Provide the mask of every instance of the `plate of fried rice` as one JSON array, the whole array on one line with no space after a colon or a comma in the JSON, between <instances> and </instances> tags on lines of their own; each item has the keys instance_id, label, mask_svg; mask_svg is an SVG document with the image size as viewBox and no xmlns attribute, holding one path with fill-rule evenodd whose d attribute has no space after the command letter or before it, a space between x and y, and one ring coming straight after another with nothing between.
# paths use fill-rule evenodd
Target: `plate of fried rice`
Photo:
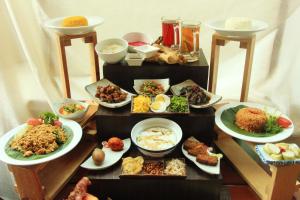
<instances>
[{"instance_id":1,"label":"plate of fried rice","mask_svg":"<svg viewBox=\"0 0 300 200\"><path fill-rule=\"evenodd\" d=\"M223 106L218 109L215 114L215 123L222 131L231 136L246 141L259 143L276 142L283 140L291 136L294 130L294 125L290 118L276 109L271 107L255 103L243 102L238 103L230 103Z\"/></svg>"},{"instance_id":2,"label":"plate of fried rice","mask_svg":"<svg viewBox=\"0 0 300 200\"><path fill-rule=\"evenodd\" d=\"M75 121L64 119L60 119L52 113L48 113L47 118L35 118L30 119L25 123L9 131L0 138L0 159L7 164L23 166L41 164L58 158L64 155L73 149L79 142L82 136L82 130L80 125Z\"/></svg>"}]
</instances>

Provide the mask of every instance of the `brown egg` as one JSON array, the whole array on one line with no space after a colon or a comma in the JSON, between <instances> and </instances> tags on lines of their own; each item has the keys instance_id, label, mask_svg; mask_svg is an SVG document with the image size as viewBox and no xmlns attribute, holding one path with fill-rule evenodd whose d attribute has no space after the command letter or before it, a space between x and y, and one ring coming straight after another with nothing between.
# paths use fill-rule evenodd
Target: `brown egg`
<instances>
[{"instance_id":1,"label":"brown egg","mask_svg":"<svg viewBox=\"0 0 300 200\"><path fill-rule=\"evenodd\" d=\"M99 165L103 162L105 158L105 154L101 149L97 148L95 148L92 154L92 158L95 164L95 165Z\"/></svg>"}]
</instances>

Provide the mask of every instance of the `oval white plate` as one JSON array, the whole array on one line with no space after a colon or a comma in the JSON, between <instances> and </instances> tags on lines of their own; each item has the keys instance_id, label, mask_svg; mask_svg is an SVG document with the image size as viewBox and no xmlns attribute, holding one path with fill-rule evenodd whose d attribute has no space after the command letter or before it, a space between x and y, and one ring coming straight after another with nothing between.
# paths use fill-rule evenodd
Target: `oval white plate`
<instances>
[{"instance_id":1,"label":"oval white plate","mask_svg":"<svg viewBox=\"0 0 300 200\"><path fill-rule=\"evenodd\" d=\"M103 147L102 150L103 150L105 154L105 158L102 164L97 166L98 165L95 165L91 156L84 162L80 165L83 168L91 170L100 170L105 169L113 165L119 161L122 157L129 149L131 145L131 140L128 138L123 140L124 144L124 147L122 151L113 151L109 148Z\"/></svg>"},{"instance_id":2,"label":"oval white plate","mask_svg":"<svg viewBox=\"0 0 300 200\"><path fill-rule=\"evenodd\" d=\"M133 94L121 88L121 91L128 93L128 94L125 100L121 102L117 103L109 103L101 101L99 98L95 97L95 95L97 90L97 86L106 86L110 84L111 85L116 85L107 79L102 79L99 81L86 86L85 89L94 100L102 106L110 108L117 108L122 107L130 103L131 102L131 98L133 95Z\"/></svg>"},{"instance_id":3,"label":"oval white plate","mask_svg":"<svg viewBox=\"0 0 300 200\"><path fill-rule=\"evenodd\" d=\"M240 105L244 105L250 107L258 108L266 111L272 113L279 113L279 111L274 108L259 104L255 103L243 102L239 102L241 103L230 103L223 106L218 109L215 114L215 122L218 127L227 134L239 139L251 142L262 143L266 143L277 142L285 139L292 135L293 131L294 131L294 127L293 122L292 124L289 128L283 129L283 131L273 136L265 137L253 137L244 135L236 132L226 127L226 125L222 123L221 116L224 110ZM284 117L292 122L291 119L287 116L283 114L280 114Z\"/></svg>"},{"instance_id":4,"label":"oval white plate","mask_svg":"<svg viewBox=\"0 0 300 200\"><path fill-rule=\"evenodd\" d=\"M217 33L221 34L221 35L242 37L243 36L250 36L257 32L265 30L268 26L268 24L262 21L258 20L251 20L252 22L252 29L248 30L234 30L226 29L225 26L225 21L227 20L213 20L215 21L210 21L205 24L210 28L214 29Z\"/></svg>"},{"instance_id":5,"label":"oval white plate","mask_svg":"<svg viewBox=\"0 0 300 200\"><path fill-rule=\"evenodd\" d=\"M206 172L210 174L214 174L216 175L220 174L220 158L218 158L218 164L215 166L211 166L202 164L196 161L196 156L189 155L187 151L183 148L183 144L182 147L182 151L185 157L189 159L190 160L195 163L195 165L205 172Z\"/></svg>"},{"instance_id":6,"label":"oval white plate","mask_svg":"<svg viewBox=\"0 0 300 200\"><path fill-rule=\"evenodd\" d=\"M169 82L169 78L165 78L167 79L135 79L134 81L134 85L133 87L137 94L142 94L140 90L140 89L142 85L145 81L154 81L162 85L164 89L164 93L166 93L169 89L170 85Z\"/></svg>"},{"instance_id":7,"label":"oval white plate","mask_svg":"<svg viewBox=\"0 0 300 200\"><path fill-rule=\"evenodd\" d=\"M5 151L5 147L8 141L16 134L17 134L23 129L27 126L27 124L23 124L11 130L4 135L0 138L0 159L4 162L8 164L15 165L23 166L34 165L44 163L58 158L64 155L73 149L78 144L81 139L82 135L82 129L80 125L76 122L71 120L63 119L59 119L62 123L62 124L68 127L72 130L73 134L73 138L67 146L56 153L44 158L33 160L18 160L11 157L7 155Z\"/></svg>"},{"instance_id":8,"label":"oval white plate","mask_svg":"<svg viewBox=\"0 0 300 200\"><path fill-rule=\"evenodd\" d=\"M105 20L101 17L97 16L84 16L87 18L88 22L88 26L70 27L62 27L61 24L64 18L69 17L67 16L65 17L60 17L52 19L50 19L44 22L44 25L46 28L53 29L61 33L69 35L74 35L87 33L93 31L95 27L101 25L104 21Z\"/></svg>"},{"instance_id":9,"label":"oval white plate","mask_svg":"<svg viewBox=\"0 0 300 200\"><path fill-rule=\"evenodd\" d=\"M206 90L193 81L194 80L189 79L181 83L174 85L171 86L170 91L171 91L173 95L180 96L180 90L184 87L188 86L195 85L199 86L210 98L209 102L204 104L198 105L189 104L191 108L192 107L198 109L205 108L209 107L217 103L222 100L222 96L211 93Z\"/></svg>"}]
</instances>

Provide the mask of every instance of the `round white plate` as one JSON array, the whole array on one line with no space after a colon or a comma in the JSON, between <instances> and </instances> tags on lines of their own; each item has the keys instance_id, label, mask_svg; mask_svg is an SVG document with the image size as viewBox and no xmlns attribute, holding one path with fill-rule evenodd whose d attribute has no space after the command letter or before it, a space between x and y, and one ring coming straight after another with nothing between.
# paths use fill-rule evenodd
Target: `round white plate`
<instances>
[{"instance_id":1,"label":"round white plate","mask_svg":"<svg viewBox=\"0 0 300 200\"><path fill-rule=\"evenodd\" d=\"M102 164L97 166L98 165L95 165L91 156L84 162L80 165L83 168L91 170L100 170L105 169L113 165L119 161L122 157L129 149L131 145L131 140L128 138L123 140L124 144L124 147L122 151L113 151L109 148L103 147L102 150L103 150L105 154L105 158Z\"/></svg>"},{"instance_id":2,"label":"round white plate","mask_svg":"<svg viewBox=\"0 0 300 200\"><path fill-rule=\"evenodd\" d=\"M88 26L70 27L65 27L61 26L61 24L64 18L69 17L67 16L63 17L57 17L59 18L50 19L44 22L44 26L47 28L52 29L64 34L69 35L74 35L87 33L93 31L95 27L101 25L104 21L105 20L101 17L97 16L84 16L87 18L88 22Z\"/></svg>"},{"instance_id":3,"label":"round white plate","mask_svg":"<svg viewBox=\"0 0 300 200\"><path fill-rule=\"evenodd\" d=\"M247 141L251 142L262 143L273 142L277 142L285 139L292 135L292 134L294 130L294 126L293 124L288 128L283 129L283 131L275 135L267 137L257 137L247 136L236 132L230 129L224 124L223 123L221 119L221 115L223 111L236 106L243 105L250 107L258 108L263 110L269 113L274 113L282 115L285 118L291 120L288 116L284 115L274 108L259 104L255 103L242 102L238 103L230 103L223 106L218 109L215 114L215 122L218 127L223 131L229 135L236 138Z\"/></svg>"},{"instance_id":4,"label":"round white plate","mask_svg":"<svg viewBox=\"0 0 300 200\"><path fill-rule=\"evenodd\" d=\"M202 164L196 161L196 156L193 156L189 154L188 153L183 147L183 144L182 147L182 151L185 157L192 161L192 162L196 164L195 165L205 172L209 173L210 174L216 174L216 175L220 174L220 160L222 159L218 158L218 164L215 166L211 166Z\"/></svg>"},{"instance_id":5,"label":"round white plate","mask_svg":"<svg viewBox=\"0 0 300 200\"><path fill-rule=\"evenodd\" d=\"M5 151L6 144L10 141L9 140L26 127L27 125L26 123L19 126L11 130L5 134L0 138L0 159L4 162L8 164L15 165L23 166L34 165L44 163L58 158L64 155L73 149L78 144L81 139L82 135L82 129L80 125L76 122L71 120L61 119L62 118L58 119L61 121L63 125L68 127L72 130L73 134L73 138L67 146L55 153L46 157L34 160L21 160L15 159L7 155Z\"/></svg>"},{"instance_id":6,"label":"round white plate","mask_svg":"<svg viewBox=\"0 0 300 200\"><path fill-rule=\"evenodd\" d=\"M251 20L252 22L252 29L248 30L236 30L226 29L225 26L225 21L227 20L213 20L215 21L210 21L205 24L210 28L214 30L218 33L222 35L231 36L243 37L244 36L250 36L257 32L265 30L268 26L268 24L262 21L258 20Z\"/></svg>"}]
</instances>

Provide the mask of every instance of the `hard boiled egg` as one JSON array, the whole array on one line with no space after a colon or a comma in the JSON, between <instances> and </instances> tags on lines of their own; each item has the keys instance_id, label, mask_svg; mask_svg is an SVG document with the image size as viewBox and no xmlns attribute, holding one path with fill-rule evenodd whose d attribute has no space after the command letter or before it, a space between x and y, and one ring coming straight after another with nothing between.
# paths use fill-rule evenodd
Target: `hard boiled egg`
<instances>
[{"instance_id":1,"label":"hard boiled egg","mask_svg":"<svg viewBox=\"0 0 300 200\"><path fill-rule=\"evenodd\" d=\"M164 103L167 108L170 104L170 97L164 94L158 94L160 95L156 95L155 100L155 102L160 102Z\"/></svg>"},{"instance_id":2,"label":"hard boiled egg","mask_svg":"<svg viewBox=\"0 0 300 200\"><path fill-rule=\"evenodd\" d=\"M154 101L153 104L152 102L150 107L153 112L158 112L156 113L163 112L166 110L167 106L166 107L165 103L158 101Z\"/></svg>"}]
</instances>

